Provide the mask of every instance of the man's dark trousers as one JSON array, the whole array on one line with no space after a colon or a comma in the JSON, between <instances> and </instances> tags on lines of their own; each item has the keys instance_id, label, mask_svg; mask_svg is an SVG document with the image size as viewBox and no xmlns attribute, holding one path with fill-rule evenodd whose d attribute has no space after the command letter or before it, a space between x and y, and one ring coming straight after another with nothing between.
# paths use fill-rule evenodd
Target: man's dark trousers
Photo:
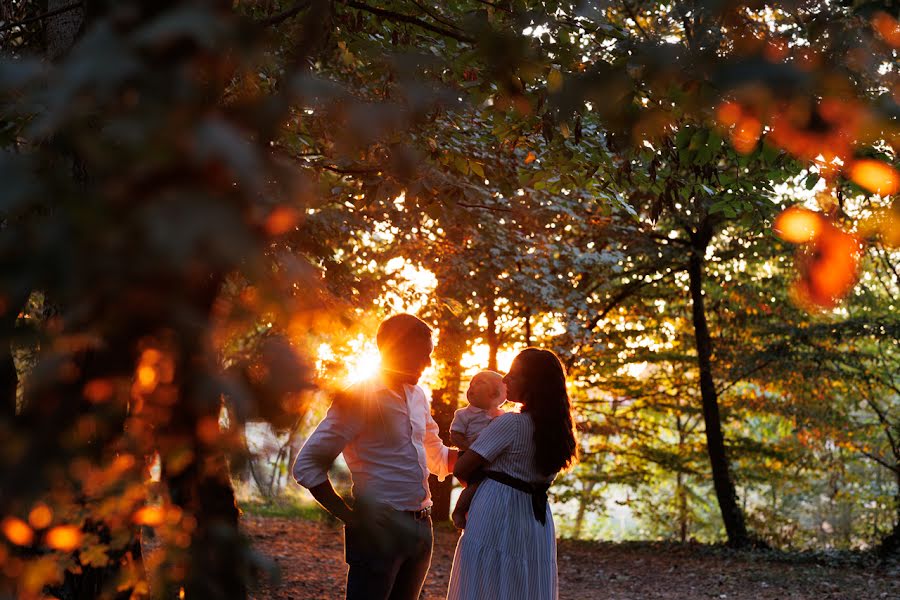
<instances>
[{"instance_id":1,"label":"man's dark trousers","mask_svg":"<svg viewBox=\"0 0 900 600\"><path fill-rule=\"evenodd\" d=\"M419 596L430 565L433 541L432 521L429 515L419 519L411 513L395 511L388 525L376 529L361 525L345 528L345 555L349 567L346 596L347 600L417 600Z\"/></svg>"}]
</instances>

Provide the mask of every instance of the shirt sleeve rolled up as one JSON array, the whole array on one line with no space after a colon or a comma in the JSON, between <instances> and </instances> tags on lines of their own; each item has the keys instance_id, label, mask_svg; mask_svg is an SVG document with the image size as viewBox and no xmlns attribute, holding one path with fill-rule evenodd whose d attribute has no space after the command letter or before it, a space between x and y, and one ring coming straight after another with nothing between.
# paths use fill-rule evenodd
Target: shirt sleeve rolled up
<instances>
[{"instance_id":1,"label":"shirt sleeve rolled up","mask_svg":"<svg viewBox=\"0 0 900 600\"><path fill-rule=\"evenodd\" d=\"M306 488L311 488L326 482L328 478L328 471L335 460L345 447L359 432L359 419L349 417L347 410L342 410L338 403L333 403L326 415L303 445L292 467L292 476L298 484Z\"/></svg>"},{"instance_id":2,"label":"shirt sleeve rolled up","mask_svg":"<svg viewBox=\"0 0 900 600\"><path fill-rule=\"evenodd\" d=\"M449 448L445 446L439 435L439 427L431 415L430 410L427 413L424 442L428 468L430 472L436 475L439 481L443 481L451 472L449 468Z\"/></svg>"}]
</instances>

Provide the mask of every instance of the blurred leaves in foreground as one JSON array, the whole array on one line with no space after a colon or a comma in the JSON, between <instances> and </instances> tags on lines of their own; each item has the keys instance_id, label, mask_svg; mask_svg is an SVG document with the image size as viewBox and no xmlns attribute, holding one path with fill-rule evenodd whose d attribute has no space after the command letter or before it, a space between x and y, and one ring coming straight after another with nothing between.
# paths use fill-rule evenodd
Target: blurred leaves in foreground
<instances>
[{"instance_id":1,"label":"blurred leaves in foreground","mask_svg":"<svg viewBox=\"0 0 900 600\"><path fill-rule=\"evenodd\" d=\"M799 242L797 295L819 308L849 305L874 321L896 294L897 188L897 13L892 3L582 2L445 2L207 1L14 2L0 9L0 213L0 309L3 410L0 414L0 592L9 596L241 598L268 565L242 538L229 474L247 459L243 425L262 418L280 430L297 427L316 382L318 347L346 339L374 304L391 311L390 298L412 299L395 259L432 273L436 283L422 300L422 315L441 326L443 375L453 403L462 352L480 338L493 349L540 342L562 349L578 383L589 458L579 495L596 503L600 479L676 481L672 500L685 536L692 519L715 519L716 510L698 509L709 495L702 455L709 453L720 511L733 544L749 542L725 449L748 487L771 450L759 436L778 435L778 450L797 449L783 433L789 422L804 428L799 444L824 455L838 447L860 453L897 474L895 347L892 327L829 330L785 305L780 246L768 233L773 216L790 205L774 191L803 175L822 212L779 230ZM165 548L149 589L140 531L154 531ZM836 393L826 397L778 367L791 359L801 374L826 373ZM836 413L857 424L878 446L835 438ZM756 430L735 425L740 398L758 408ZM651 364L640 388L624 365ZM822 412L795 397L816 398L832 410L823 426ZM159 460L160 481L149 483L149 466ZM767 402L792 398L789 410Z\"/></svg>"}]
</instances>

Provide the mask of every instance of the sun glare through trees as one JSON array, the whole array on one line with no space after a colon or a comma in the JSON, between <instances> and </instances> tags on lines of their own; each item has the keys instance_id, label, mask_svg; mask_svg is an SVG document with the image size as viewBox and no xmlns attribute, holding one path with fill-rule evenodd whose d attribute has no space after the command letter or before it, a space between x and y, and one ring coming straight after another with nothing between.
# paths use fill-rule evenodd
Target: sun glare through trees
<instances>
[{"instance_id":1,"label":"sun glare through trees","mask_svg":"<svg viewBox=\"0 0 900 600\"><path fill-rule=\"evenodd\" d=\"M451 554L457 533L502 486L531 497L523 528L542 520L547 459L579 457L545 492L556 537L588 541L559 544L559 597L655 597L646 575L616 581L592 555L649 552L648 566L664 558L661 598L689 588L689 573L725 571L735 598L788 598L793 587L758 588L751 572L729 572L716 545L728 545L741 560L836 561L850 577L827 592L842 597L899 597L900 511L900 7L888 0L758 2L609 0L165 0L3 1L0 13L0 599L343 597L346 568L335 523L381 523L385 506L423 526L429 511L438 535L425 598L455 597ZM477 451L455 463L446 447L476 444L473 422L546 450L516 475L494 472L450 515L466 476L478 478ZM414 484L339 503L382 473L352 451L369 439L376 455L392 441L386 432L406 432L413 459L398 467ZM305 477L292 469L304 446L318 448L320 422L348 445L319 451L331 470ZM376 378L407 401L373 421L359 394ZM411 334L386 352L375 343L380 323L399 312L414 316ZM521 401L497 410L497 373ZM824 576L813 574L801 593L826 593ZM279 529L287 520L315 542L299 542ZM431 330L433 353L426 358L423 328ZM708 581L696 595L725 593ZM539 564L547 582L558 565Z\"/></svg>"}]
</instances>

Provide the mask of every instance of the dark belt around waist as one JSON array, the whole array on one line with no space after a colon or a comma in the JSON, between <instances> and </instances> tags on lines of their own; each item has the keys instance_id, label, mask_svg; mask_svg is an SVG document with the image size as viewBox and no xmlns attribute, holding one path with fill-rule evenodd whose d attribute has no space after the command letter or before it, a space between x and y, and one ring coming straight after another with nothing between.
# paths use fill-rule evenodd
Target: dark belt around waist
<instances>
[{"instance_id":1,"label":"dark belt around waist","mask_svg":"<svg viewBox=\"0 0 900 600\"><path fill-rule=\"evenodd\" d=\"M431 506L415 511L401 511L412 516L417 521L426 519L430 517L432 513L432 508Z\"/></svg>"},{"instance_id":2,"label":"dark belt around waist","mask_svg":"<svg viewBox=\"0 0 900 600\"><path fill-rule=\"evenodd\" d=\"M550 486L550 483L531 483L517 478L501 472L488 470L483 472L484 478L491 479L505 485L526 493L530 495L532 507L535 519L543 525L546 523L546 514L548 502L547 492Z\"/></svg>"}]
</instances>

